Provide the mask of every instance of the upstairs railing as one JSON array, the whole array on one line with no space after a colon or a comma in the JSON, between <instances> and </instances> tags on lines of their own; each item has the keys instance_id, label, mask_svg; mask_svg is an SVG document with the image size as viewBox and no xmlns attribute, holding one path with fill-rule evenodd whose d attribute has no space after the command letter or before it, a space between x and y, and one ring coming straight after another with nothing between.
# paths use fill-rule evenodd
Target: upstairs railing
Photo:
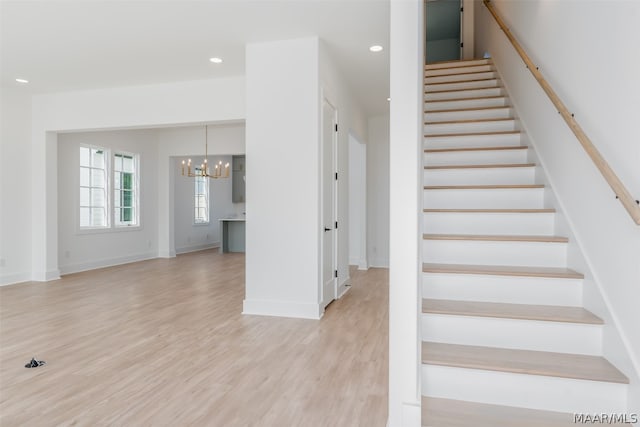
<instances>
[{"instance_id":1,"label":"upstairs railing","mask_svg":"<svg viewBox=\"0 0 640 427\"><path fill-rule=\"evenodd\" d=\"M637 200L635 200L627 189L582 129L548 82L544 78L526 52L510 31L489 0L483 0L483 2L497 23L527 66L527 67L556 108L602 175L614 192L636 224L640 225L640 207Z\"/></svg>"}]
</instances>

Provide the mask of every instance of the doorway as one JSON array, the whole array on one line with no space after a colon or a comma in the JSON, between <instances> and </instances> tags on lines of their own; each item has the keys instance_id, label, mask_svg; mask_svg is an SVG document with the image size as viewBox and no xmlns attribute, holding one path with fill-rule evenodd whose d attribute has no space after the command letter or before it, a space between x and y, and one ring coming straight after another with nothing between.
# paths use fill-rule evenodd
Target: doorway
<instances>
[{"instance_id":1,"label":"doorway","mask_svg":"<svg viewBox=\"0 0 640 427\"><path fill-rule=\"evenodd\" d=\"M321 209L322 223L322 277L322 292L321 299L323 308L336 299L337 285L337 201L337 160L336 156L337 148L337 110L328 99L323 98L322 112L321 149L322 153L321 158L321 183L322 205Z\"/></svg>"},{"instance_id":2,"label":"doorway","mask_svg":"<svg viewBox=\"0 0 640 427\"><path fill-rule=\"evenodd\" d=\"M462 9L462 0L427 0L426 5L426 60L427 64L435 62L458 60L461 59L462 49L461 24L463 7Z\"/></svg>"}]
</instances>

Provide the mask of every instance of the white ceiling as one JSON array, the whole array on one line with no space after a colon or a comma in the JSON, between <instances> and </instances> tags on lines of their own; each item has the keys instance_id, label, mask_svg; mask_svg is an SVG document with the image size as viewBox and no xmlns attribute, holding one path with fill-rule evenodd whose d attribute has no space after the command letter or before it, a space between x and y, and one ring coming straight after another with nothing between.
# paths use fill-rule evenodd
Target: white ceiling
<instances>
[{"instance_id":1,"label":"white ceiling","mask_svg":"<svg viewBox=\"0 0 640 427\"><path fill-rule=\"evenodd\" d=\"M35 93L101 88L220 77L245 74L245 43L294 38L317 35L324 40L342 72L368 114L376 114L388 111L389 73L389 0L250 0L166 1L148 0L126 1L109 0L41 1L16 1L0 0L0 47L1 83L3 87L20 85L14 79L23 77L31 82L22 89ZM368 46L380 43L386 50L376 54L369 52ZM224 62L218 65L210 63L208 59L214 56L222 57Z\"/></svg>"}]
</instances>

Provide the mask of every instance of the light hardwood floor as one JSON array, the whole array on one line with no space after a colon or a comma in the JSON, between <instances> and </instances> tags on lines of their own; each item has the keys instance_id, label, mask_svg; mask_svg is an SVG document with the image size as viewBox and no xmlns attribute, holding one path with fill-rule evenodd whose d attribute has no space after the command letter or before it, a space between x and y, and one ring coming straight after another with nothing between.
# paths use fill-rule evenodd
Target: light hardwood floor
<instances>
[{"instance_id":1,"label":"light hardwood floor","mask_svg":"<svg viewBox=\"0 0 640 427\"><path fill-rule=\"evenodd\" d=\"M387 414L388 338L388 275L386 270L352 271L352 289L341 299L332 304L321 321L241 315L244 292L244 255L204 251L168 259L160 259L70 275L56 282L22 284L0 288L0 426L114 425L125 426L332 426L385 426ZM25 363L33 356L47 361L47 366L25 370Z\"/></svg>"}]
</instances>

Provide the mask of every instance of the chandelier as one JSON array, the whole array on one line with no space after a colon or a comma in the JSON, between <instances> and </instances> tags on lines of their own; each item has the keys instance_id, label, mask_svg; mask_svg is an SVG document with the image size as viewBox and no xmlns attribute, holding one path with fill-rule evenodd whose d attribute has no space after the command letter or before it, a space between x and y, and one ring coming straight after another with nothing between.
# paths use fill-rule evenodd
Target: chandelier
<instances>
[{"instance_id":1,"label":"chandelier","mask_svg":"<svg viewBox=\"0 0 640 427\"><path fill-rule=\"evenodd\" d=\"M216 179L219 178L229 178L229 165L228 161L223 167L222 161L219 161L214 167L213 173L210 173L208 162L208 128L205 124L205 154L203 162L198 169L196 166L195 171L192 170L192 161L189 157L187 163L183 159L182 163L181 172L183 176L194 177L204 177ZM185 165L186 167L186 174L185 171Z\"/></svg>"}]
</instances>

